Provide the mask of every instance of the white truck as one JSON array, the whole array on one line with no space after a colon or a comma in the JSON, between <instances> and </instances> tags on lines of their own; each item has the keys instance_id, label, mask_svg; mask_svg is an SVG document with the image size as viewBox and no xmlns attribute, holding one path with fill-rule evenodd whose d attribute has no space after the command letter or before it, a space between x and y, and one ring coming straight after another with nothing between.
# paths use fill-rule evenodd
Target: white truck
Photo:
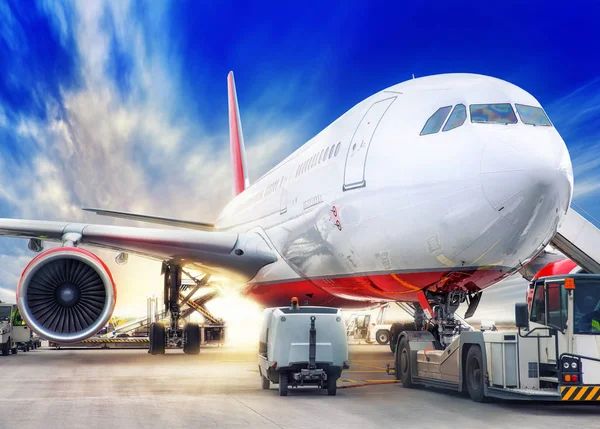
<instances>
[{"instance_id":1,"label":"white truck","mask_svg":"<svg viewBox=\"0 0 600 429\"><path fill-rule=\"evenodd\" d=\"M402 331L396 349L395 377L407 388L418 385L446 388L458 391L467 391L474 401L481 402L490 397L509 399L581 401L600 401L600 275L582 274L570 274L535 279L532 303L530 312L527 303L517 303L515 309L517 331L485 331L461 330L447 347L442 348L430 331Z\"/></svg>"},{"instance_id":2,"label":"white truck","mask_svg":"<svg viewBox=\"0 0 600 429\"><path fill-rule=\"evenodd\" d=\"M263 389L269 389L271 383L278 384L280 396L287 396L289 386L294 387L312 385L326 390L330 396L336 395L337 388L336 383L343 369L348 368L348 349L345 326L341 311L337 308L317 307L299 307L295 300L290 307L267 308L264 312L264 317L259 342L258 366Z\"/></svg>"},{"instance_id":3,"label":"white truck","mask_svg":"<svg viewBox=\"0 0 600 429\"><path fill-rule=\"evenodd\" d=\"M19 348L26 352L31 349L36 348L38 343L34 339L31 331L24 322L21 317L18 308L15 304L0 303L0 348L4 357L11 353L16 354Z\"/></svg>"}]
</instances>

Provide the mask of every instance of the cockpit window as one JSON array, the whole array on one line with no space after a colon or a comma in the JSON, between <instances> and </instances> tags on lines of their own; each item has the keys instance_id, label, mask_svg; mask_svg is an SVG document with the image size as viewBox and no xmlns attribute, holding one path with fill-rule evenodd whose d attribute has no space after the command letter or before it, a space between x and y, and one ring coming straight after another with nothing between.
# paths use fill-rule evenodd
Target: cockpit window
<instances>
[{"instance_id":1,"label":"cockpit window","mask_svg":"<svg viewBox=\"0 0 600 429\"><path fill-rule=\"evenodd\" d=\"M447 117L452 107L453 106L446 106L438 109L427 121L420 134L421 136L436 133L439 131Z\"/></svg>"},{"instance_id":2,"label":"cockpit window","mask_svg":"<svg viewBox=\"0 0 600 429\"><path fill-rule=\"evenodd\" d=\"M512 106L508 103L501 103L497 104L478 104L470 105L471 123L485 123L508 124L514 124L518 122Z\"/></svg>"},{"instance_id":3,"label":"cockpit window","mask_svg":"<svg viewBox=\"0 0 600 429\"><path fill-rule=\"evenodd\" d=\"M519 104L515 104L516 108L518 112L520 119L525 124L537 126L552 126L549 119L545 113L542 108L538 107Z\"/></svg>"},{"instance_id":4,"label":"cockpit window","mask_svg":"<svg viewBox=\"0 0 600 429\"><path fill-rule=\"evenodd\" d=\"M447 131L459 127L463 124L467 117L466 112L466 108L464 104L459 104L455 106L453 111L445 125L442 131Z\"/></svg>"}]
</instances>

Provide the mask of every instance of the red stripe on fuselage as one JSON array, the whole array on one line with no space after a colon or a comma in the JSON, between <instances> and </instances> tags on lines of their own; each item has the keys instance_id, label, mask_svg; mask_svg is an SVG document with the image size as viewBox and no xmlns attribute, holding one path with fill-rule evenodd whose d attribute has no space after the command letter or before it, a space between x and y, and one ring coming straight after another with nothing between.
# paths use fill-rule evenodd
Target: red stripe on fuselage
<instances>
[{"instance_id":1,"label":"red stripe on fuselage","mask_svg":"<svg viewBox=\"0 0 600 429\"><path fill-rule=\"evenodd\" d=\"M239 128L239 119L237 116L237 103L233 75L231 71L228 75L228 98L229 120L230 143L231 161L233 172L233 183L235 196L239 194L245 189L245 184L241 148Z\"/></svg>"},{"instance_id":2,"label":"red stripe on fuselage","mask_svg":"<svg viewBox=\"0 0 600 429\"><path fill-rule=\"evenodd\" d=\"M417 293L424 289L440 292L448 292L452 290L465 290L473 292L481 290L506 277L508 272L498 269L454 271L440 271L382 274L328 278L293 280L286 280L274 283L252 284L244 292L252 299L266 307L280 306L289 304L291 296L298 296L300 304L328 306L347 308L366 308L381 302L396 301L417 302Z\"/></svg>"}]
</instances>

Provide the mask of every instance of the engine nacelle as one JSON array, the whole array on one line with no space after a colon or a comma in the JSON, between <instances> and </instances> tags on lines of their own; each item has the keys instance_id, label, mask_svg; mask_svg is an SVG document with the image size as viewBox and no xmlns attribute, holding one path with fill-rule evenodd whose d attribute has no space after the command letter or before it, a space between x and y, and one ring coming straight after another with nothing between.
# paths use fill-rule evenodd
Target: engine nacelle
<instances>
[{"instance_id":1,"label":"engine nacelle","mask_svg":"<svg viewBox=\"0 0 600 429\"><path fill-rule=\"evenodd\" d=\"M17 301L21 315L30 328L41 337L57 343L72 343L84 340L94 335L107 324L113 312L116 299L116 288L110 272L104 263L93 253L79 248L69 247L62 247L45 251L33 259L25 269L17 286Z\"/></svg>"}]
</instances>

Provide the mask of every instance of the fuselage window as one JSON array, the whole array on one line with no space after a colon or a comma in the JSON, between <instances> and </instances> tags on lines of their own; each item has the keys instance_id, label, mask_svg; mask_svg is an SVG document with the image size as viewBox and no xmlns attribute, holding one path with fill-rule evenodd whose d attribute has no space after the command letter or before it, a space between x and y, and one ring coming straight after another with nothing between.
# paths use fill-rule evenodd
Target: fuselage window
<instances>
[{"instance_id":1,"label":"fuselage window","mask_svg":"<svg viewBox=\"0 0 600 429\"><path fill-rule=\"evenodd\" d=\"M330 151L328 159L331 159L334 154L335 145L333 145L330 147Z\"/></svg>"},{"instance_id":2,"label":"fuselage window","mask_svg":"<svg viewBox=\"0 0 600 429\"><path fill-rule=\"evenodd\" d=\"M335 153L334 156L337 156L341 146L341 142L339 142L336 147L335 149Z\"/></svg>"},{"instance_id":3,"label":"fuselage window","mask_svg":"<svg viewBox=\"0 0 600 429\"><path fill-rule=\"evenodd\" d=\"M447 131L461 126L465 121L467 117L465 105L459 104L454 107L454 109L448 120L443 128L443 131Z\"/></svg>"},{"instance_id":4,"label":"fuselage window","mask_svg":"<svg viewBox=\"0 0 600 429\"><path fill-rule=\"evenodd\" d=\"M327 160L328 159L328 155L330 150L330 147L328 147L325 149L323 161Z\"/></svg>"},{"instance_id":5,"label":"fuselage window","mask_svg":"<svg viewBox=\"0 0 600 429\"><path fill-rule=\"evenodd\" d=\"M316 155L313 155L312 159L311 157L311 168L315 166L316 162Z\"/></svg>"},{"instance_id":6,"label":"fuselage window","mask_svg":"<svg viewBox=\"0 0 600 429\"><path fill-rule=\"evenodd\" d=\"M321 150L319 158L319 162L320 164L323 160L323 156L325 151L323 148L322 151Z\"/></svg>"},{"instance_id":7,"label":"fuselage window","mask_svg":"<svg viewBox=\"0 0 600 429\"><path fill-rule=\"evenodd\" d=\"M432 134L439 132L449 113L453 106L446 106L440 108L428 119L423 128L420 134L421 136L425 135Z\"/></svg>"},{"instance_id":8,"label":"fuselage window","mask_svg":"<svg viewBox=\"0 0 600 429\"><path fill-rule=\"evenodd\" d=\"M500 103L496 104L480 104L470 105L471 123L483 123L508 124L513 124L517 123L517 119L513 109L509 103Z\"/></svg>"},{"instance_id":9,"label":"fuselage window","mask_svg":"<svg viewBox=\"0 0 600 429\"><path fill-rule=\"evenodd\" d=\"M552 126L549 119L542 108L538 107L519 104L515 104L517 111L522 122L525 124L537 126Z\"/></svg>"}]
</instances>

